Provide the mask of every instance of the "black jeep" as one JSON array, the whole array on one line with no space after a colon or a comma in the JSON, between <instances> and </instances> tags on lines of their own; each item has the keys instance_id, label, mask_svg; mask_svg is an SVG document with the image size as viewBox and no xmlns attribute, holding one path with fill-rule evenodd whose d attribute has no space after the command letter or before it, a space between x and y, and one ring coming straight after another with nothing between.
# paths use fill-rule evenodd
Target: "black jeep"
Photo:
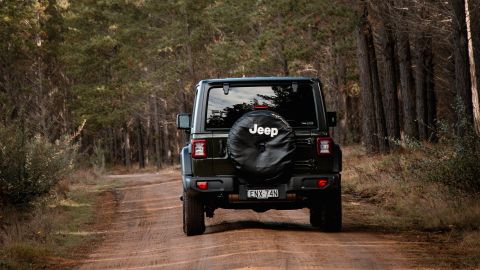
<instances>
[{"instance_id":1,"label":"black jeep","mask_svg":"<svg viewBox=\"0 0 480 270\"><path fill-rule=\"evenodd\" d=\"M182 150L180 155L183 183L183 231L188 235L202 234L205 230L205 216L212 217L216 208L239 209L252 209L258 212L262 212L272 209L298 209L306 207L310 209L310 223L314 226L326 231L340 231L342 222L341 187L342 154L339 146L335 144L329 134L329 128L336 125L336 114L326 112L320 81L315 78L291 77L285 78L270 77L266 78L243 78L203 80L197 83L193 114L179 114L177 118L177 127L186 131L189 136L189 142Z\"/></svg>"}]
</instances>

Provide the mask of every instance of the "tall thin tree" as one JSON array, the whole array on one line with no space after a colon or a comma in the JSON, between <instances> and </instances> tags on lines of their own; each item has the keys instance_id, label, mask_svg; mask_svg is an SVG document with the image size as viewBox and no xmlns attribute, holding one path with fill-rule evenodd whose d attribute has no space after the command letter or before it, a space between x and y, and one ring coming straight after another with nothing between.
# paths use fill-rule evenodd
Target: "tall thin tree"
<instances>
[{"instance_id":1,"label":"tall thin tree","mask_svg":"<svg viewBox=\"0 0 480 270\"><path fill-rule=\"evenodd\" d=\"M369 32L368 26L369 27L367 18L368 14L366 3L362 1L361 8L362 12L356 32L357 36L357 52L361 91L360 89L362 109L362 127L363 139L367 152L372 153L378 151L378 141L374 135L376 131L375 107L371 76L369 56L367 36Z\"/></svg>"},{"instance_id":2,"label":"tall thin tree","mask_svg":"<svg viewBox=\"0 0 480 270\"><path fill-rule=\"evenodd\" d=\"M403 127L405 135L412 138L418 138L417 126L415 120L416 116L415 109L415 92L412 73L411 56L410 45L408 33L403 22L398 22L396 26L396 33L397 39L396 39L400 76L401 92L403 108ZM404 11L400 12L404 14Z\"/></svg>"},{"instance_id":3,"label":"tall thin tree","mask_svg":"<svg viewBox=\"0 0 480 270\"><path fill-rule=\"evenodd\" d=\"M457 112L458 124L465 120L473 124L473 107L472 102L471 81L468 54L468 44L466 23L465 0L449 0L453 11L452 21L453 33L453 49L455 65L455 89L457 97L462 105L466 119L461 119L463 112ZM457 131L457 135L462 135L466 132L464 125L458 125Z\"/></svg>"},{"instance_id":4,"label":"tall thin tree","mask_svg":"<svg viewBox=\"0 0 480 270\"><path fill-rule=\"evenodd\" d=\"M466 12L469 55L470 65L470 71L472 82L472 99L474 122L477 134L480 134L480 0L467 0L465 2L466 6L465 8Z\"/></svg>"},{"instance_id":5,"label":"tall thin tree","mask_svg":"<svg viewBox=\"0 0 480 270\"><path fill-rule=\"evenodd\" d=\"M414 60L415 66L415 91L416 119L418 130L418 136L420 140L426 140L427 138L427 96L426 88L427 84L426 79L426 42L425 33L420 32L416 38L415 43L415 56Z\"/></svg>"},{"instance_id":6,"label":"tall thin tree","mask_svg":"<svg viewBox=\"0 0 480 270\"><path fill-rule=\"evenodd\" d=\"M395 41L393 35L392 25L390 21L387 7L385 5L382 12L388 13L383 15L381 24L380 22L379 31L380 51L383 57L383 76L384 98L384 103L386 123L387 133L388 137L395 139L400 139L399 110L397 88L397 79L395 66L396 62L395 55Z\"/></svg>"},{"instance_id":7,"label":"tall thin tree","mask_svg":"<svg viewBox=\"0 0 480 270\"><path fill-rule=\"evenodd\" d=\"M376 127L376 131L375 136L378 141L379 151L382 153L387 153L389 150L386 127L385 118L384 108L383 103L379 76L377 62L376 52L371 24L367 20L367 26L365 34L367 41L368 54L370 73L372 85L372 89L374 100L374 104Z\"/></svg>"}]
</instances>

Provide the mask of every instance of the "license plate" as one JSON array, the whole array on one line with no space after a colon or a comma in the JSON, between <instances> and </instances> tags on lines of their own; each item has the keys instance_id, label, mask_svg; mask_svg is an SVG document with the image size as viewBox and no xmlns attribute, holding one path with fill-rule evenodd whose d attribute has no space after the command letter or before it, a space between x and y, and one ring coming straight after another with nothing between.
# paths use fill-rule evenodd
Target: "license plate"
<instances>
[{"instance_id":1,"label":"license plate","mask_svg":"<svg viewBox=\"0 0 480 270\"><path fill-rule=\"evenodd\" d=\"M247 198L261 199L278 198L279 196L279 190L277 189L258 189L254 190L247 190Z\"/></svg>"}]
</instances>

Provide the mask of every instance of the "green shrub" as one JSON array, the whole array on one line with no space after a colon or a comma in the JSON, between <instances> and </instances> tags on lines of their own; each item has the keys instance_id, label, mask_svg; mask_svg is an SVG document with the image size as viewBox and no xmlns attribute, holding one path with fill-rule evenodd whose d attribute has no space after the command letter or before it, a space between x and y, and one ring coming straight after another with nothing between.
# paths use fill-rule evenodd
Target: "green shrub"
<instances>
[{"instance_id":1,"label":"green shrub","mask_svg":"<svg viewBox=\"0 0 480 270\"><path fill-rule=\"evenodd\" d=\"M41 136L36 136L29 138L21 131L15 128L0 128L0 204L9 205L24 205L29 203L36 198L49 192L69 171L73 166L73 158L76 151L75 146L71 145L68 139L61 140L53 144Z\"/></svg>"},{"instance_id":2,"label":"green shrub","mask_svg":"<svg viewBox=\"0 0 480 270\"><path fill-rule=\"evenodd\" d=\"M480 138L475 132L473 125L468 119L461 104L457 100L455 110L460 116L458 122L449 124L444 122L438 122L439 129L437 133L438 143L434 144L430 144L422 143L417 140L408 138L401 143L408 149L424 152L420 158L412 160L408 163L409 170L416 179L446 185L452 191L457 191L471 193L476 193L480 192Z\"/></svg>"}]
</instances>

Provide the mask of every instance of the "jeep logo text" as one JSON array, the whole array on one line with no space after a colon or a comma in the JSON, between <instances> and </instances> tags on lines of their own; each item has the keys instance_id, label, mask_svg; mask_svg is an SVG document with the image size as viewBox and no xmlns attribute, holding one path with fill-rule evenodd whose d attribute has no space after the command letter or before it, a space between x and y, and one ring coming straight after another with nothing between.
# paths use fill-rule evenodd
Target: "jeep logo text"
<instances>
[{"instance_id":1,"label":"jeep logo text","mask_svg":"<svg viewBox=\"0 0 480 270\"><path fill-rule=\"evenodd\" d=\"M258 125L256 124L254 124L254 127L248 130L251 134L255 134L256 133L260 135L264 134L265 135L269 135L272 137L278 135L278 129L276 128L262 127L258 127Z\"/></svg>"}]
</instances>

